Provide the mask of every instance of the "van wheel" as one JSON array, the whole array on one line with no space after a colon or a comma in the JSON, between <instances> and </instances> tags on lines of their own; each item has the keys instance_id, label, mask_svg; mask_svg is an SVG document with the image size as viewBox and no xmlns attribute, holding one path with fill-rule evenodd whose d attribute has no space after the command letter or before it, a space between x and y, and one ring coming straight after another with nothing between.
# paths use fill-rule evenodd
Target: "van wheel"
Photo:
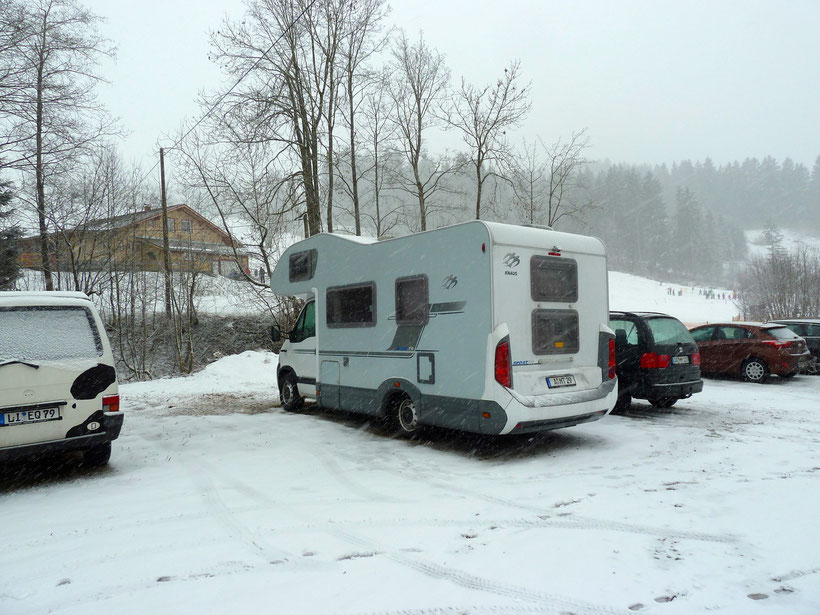
<instances>
[{"instance_id":1,"label":"van wheel","mask_svg":"<svg viewBox=\"0 0 820 615\"><path fill-rule=\"evenodd\" d=\"M404 395L391 403L392 409L393 421L400 434L406 437L412 437L418 434L421 427L419 422L417 409L413 401L408 396Z\"/></svg>"},{"instance_id":2,"label":"van wheel","mask_svg":"<svg viewBox=\"0 0 820 615\"><path fill-rule=\"evenodd\" d=\"M83 451L83 462L86 467L97 467L105 465L109 462L112 449L111 441L107 443L93 447Z\"/></svg>"},{"instance_id":3,"label":"van wheel","mask_svg":"<svg viewBox=\"0 0 820 615\"><path fill-rule=\"evenodd\" d=\"M755 358L750 358L745 361L742 366L741 373L743 377L746 381L757 383L764 383L770 373L767 366L762 360Z\"/></svg>"},{"instance_id":4,"label":"van wheel","mask_svg":"<svg viewBox=\"0 0 820 615\"><path fill-rule=\"evenodd\" d=\"M657 408L669 408L673 406L678 400L678 398L670 397L662 397L648 400L651 405Z\"/></svg>"},{"instance_id":5,"label":"van wheel","mask_svg":"<svg viewBox=\"0 0 820 615\"><path fill-rule=\"evenodd\" d=\"M295 375L292 373L287 373L280 381L279 385L280 391L280 399L283 409L290 412L298 411L304 404L304 399L300 396Z\"/></svg>"}]
</instances>

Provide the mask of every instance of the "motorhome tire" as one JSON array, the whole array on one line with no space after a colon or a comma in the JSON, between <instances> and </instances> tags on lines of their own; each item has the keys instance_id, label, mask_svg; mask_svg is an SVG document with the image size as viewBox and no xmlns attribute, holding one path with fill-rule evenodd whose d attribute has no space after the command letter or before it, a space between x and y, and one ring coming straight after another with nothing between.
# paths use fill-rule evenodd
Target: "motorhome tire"
<instances>
[{"instance_id":1,"label":"motorhome tire","mask_svg":"<svg viewBox=\"0 0 820 615\"><path fill-rule=\"evenodd\" d=\"M632 399L631 395L627 393L619 396L614 407L612 411L614 413L620 413L625 412L630 409L631 405Z\"/></svg>"},{"instance_id":2,"label":"motorhome tire","mask_svg":"<svg viewBox=\"0 0 820 615\"><path fill-rule=\"evenodd\" d=\"M93 447L83 451L83 462L86 467L97 467L102 466L108 463L110 459L112 448L111 442L106 442L106 443Z\"/></svg>"},{"instance_id":3,"label":"motorhome tire","mask_svg":"<svg viewBox=\"0 0 820 615\"><path fill-rule=\"evenodd\" d=\"M394 422L398 429L400 434L406 437L411 437L417 434L421 426L419 422L416 406L410 397L403 395L395 400L393 404Z\"/></svg>"},{"instance_id":4,"label":"motorhome tire","mask_svg":"<svg viewBox=\"0 0 820 615\"><path fill-rule=\"evenodd\" d=\"M298 411L304 404L304 399L299 395L296 377L293 373L286 373L280 381L280 400L283 409L290 412Z\"/></svg>"}]
</instances>

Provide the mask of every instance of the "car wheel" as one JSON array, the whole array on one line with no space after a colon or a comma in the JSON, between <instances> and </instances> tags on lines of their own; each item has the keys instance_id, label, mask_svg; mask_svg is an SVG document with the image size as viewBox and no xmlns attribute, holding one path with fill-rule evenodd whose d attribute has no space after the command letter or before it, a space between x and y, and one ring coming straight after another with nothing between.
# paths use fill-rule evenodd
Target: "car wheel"
<instances>
[{"instance_id":1,"label":"car wheel","mask_svg":"<svg viewBox=\"0 0 820 615\"><path fill-rule=\"evenodd\" d=\"M392 411L393 421L400 434L406 437L413 437L418 434L419 430L421 429L421 425L419 421L418 412L414 402L408 396L403 395L392 402Z\"/></svg>"},{"instance_id":2,"label":"car wheel","mask_svg":"<svg viewBox=\"0 0 820 615\"><path fill-rule=\"evenodd\" d=\"M662 398L648 399L651 405L657 408L669 408L673 406L678 400L678 398L670 397L660 397Z\"/></svg>"},{"instance_id":3,"label":"car wheel","mask_svg":"<svg viewBox=\"0 0 820 615\"><path fill-rule=\"evenodd\" d=\"M630 409L632 401L631 395L627 393L619 396L614 407L612 411L614 413L621 413L626 411Z\"/></svg>"},{"instance_id":4,"label":"car wheel","mask_svg":"<svg viewBox=\"0 0 820 615\"><path fill-rule=\"evenodd\" d=\"M105 465L109 462L112 449L111 441L107 443L93 447L83 451L83 462L86 467L97 467Z\"/></svg>"},{"instance_id":5,"label":"car wheel","mask_svg":"<svg viewBox=\"0 0 820 615\"><path fill-rule=\"evenodd\" d=\"M756 358L752 358L745 361L742 366L741 373L744 379L750 382L761 383L765 381L769 374L768 368L764 361Z\"/></svg>"},{"instance_id":6,"label":"car wheel","mask_svg":"<svg viewBox=\"0 0 820 615\"><path fill-rule=\"evenodd\" d=\"M290 412L298 411L304 404L304 400L299 394L296 377L293 373L286 373L280 381L280 399L283 409Z\"/></svg>"}]
</instances>

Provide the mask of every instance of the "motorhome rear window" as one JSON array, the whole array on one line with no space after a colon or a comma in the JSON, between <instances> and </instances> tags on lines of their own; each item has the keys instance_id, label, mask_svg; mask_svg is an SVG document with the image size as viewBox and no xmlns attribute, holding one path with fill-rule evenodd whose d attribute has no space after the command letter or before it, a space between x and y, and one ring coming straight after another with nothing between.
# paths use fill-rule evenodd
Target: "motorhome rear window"
<instances>
[{"instance_id":1,"label":"motorhome rear window","mask_svg":"<svg viewBox=\"0 0 820 615\"><path fill-rule=\"evenodd\" d=\"M9 360L52 361L95 358L103 355L102 342L90 310L82 307L60 306L28 306L0 308L0 362Z\"/></svg>"},{"instance_id":2,"label":"motorhome rear window","mask_svg":"<svg viewBox=\"0 0 820 615\"><path fill-rule=\"evenodd\" d=\"M376 287L374 282L328 288L326 295L326 318L327 326L332 328L351 327L366 327L375 326L376 312Z\"/></svg>"},{"instance_id":3,"label":"motorhome rear window","mask_svg":"<svg viewBox=\"0 0 820 615\"><path fill-rule=\"evenodd\" d=\"M537 355L564 354L577 353L579 349L579 330L578 315L575 310L549 310L537 309L532 312L532 345L533 353Z\"/></svg>"},{"instance_id":4,"label":"motorhome rear window","mask_svg":"<svg viewBox=\"0 0 820 615\"><path fill-rule=\"evenodd\" d=\"M532 256L530 261L531 283L531 296L534 301L570 303L578 300L577 262L573 259L538 256Z\"/></svg>"},{"instance_id":5,"label":"motorhome rear window","mask_svg":"<svg viewBox=\"0 0 820 615\"><path fill-rule=\"evenodd\" d=\"M289 258L289 282L295 282L304 281L312 279L314 275L317 261L317 249L312 249L291 254Z\"/></svg>"},{"instance_id":6,"label":"motorhome rear window","mask_svg":"<svg viewBox=\"0 0 820 615\"><path fill-rule=\"evenodd\" d=\"M397 323L401 325L423 325L427 324L429 316L428 287L428 280L426 275L398 278L395 283L395 296L396 318Z\"/></svg>"}]
</instances>

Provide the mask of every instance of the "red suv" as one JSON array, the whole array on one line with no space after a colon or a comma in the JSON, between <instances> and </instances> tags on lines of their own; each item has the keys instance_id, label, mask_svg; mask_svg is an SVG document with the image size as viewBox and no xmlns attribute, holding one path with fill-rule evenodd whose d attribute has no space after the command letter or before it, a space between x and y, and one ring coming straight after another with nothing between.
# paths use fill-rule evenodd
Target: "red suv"
<instances>
[{"instance_id":1,"label":"red suv","mask_svg":"<svg viewBox=\"0 0 820 615\"><path fill-rule=\"evenodd\" d=\"M746 381L763 382L771 373L788 378L797 374L799 370L807 365L811 356L804 340L783 325L770 323L748 322L731 322L705 325L691 329L691 333L698 346L701 357L701 370L705 373L740 374Z\"/></svg>"}]
</instances>

